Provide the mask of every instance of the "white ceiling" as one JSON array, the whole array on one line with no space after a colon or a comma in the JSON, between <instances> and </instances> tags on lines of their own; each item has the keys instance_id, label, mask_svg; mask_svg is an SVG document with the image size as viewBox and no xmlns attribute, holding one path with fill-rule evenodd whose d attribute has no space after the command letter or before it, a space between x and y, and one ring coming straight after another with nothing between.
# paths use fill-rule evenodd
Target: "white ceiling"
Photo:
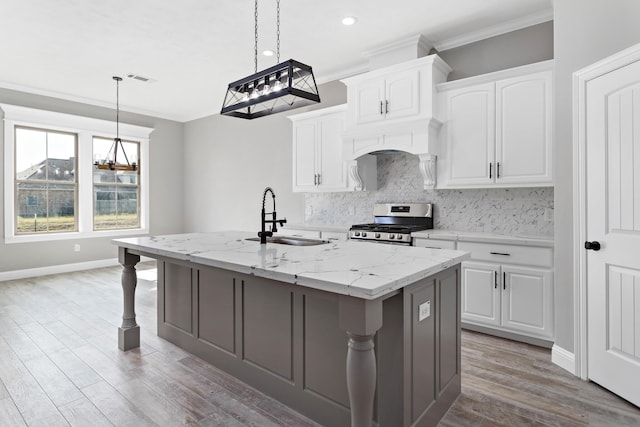
<instances>
[{"instance_id":1,"label":"white ceiling","mask_svg":"<svg viewBox=\"0 0 640 427\"><path fill-rule=\"evenodd\" d=\"M253 73L254 1L248 0L1 0L0 7L0 87L47 95L109 107L115 105L115 84L111 76L133 73L156 80L151 84L125 79L120 88L120 109L181 121L186 121L219 112L228 83ZM499 33L511 28L548 20L553 11L550 0L281 0L281 61L292 58L312 66L317 80L321 82L362 71L368 62L364 53L382 45L420 33L442 48L488 29ZM259 51L275 49L276 29L276 0L259 0ZM276 64L275 57L269 58L259 55L258 70ZM342 26L341 19L348 15L357 16L358 22L350 27Z\"/></svg>"}]
</instances>

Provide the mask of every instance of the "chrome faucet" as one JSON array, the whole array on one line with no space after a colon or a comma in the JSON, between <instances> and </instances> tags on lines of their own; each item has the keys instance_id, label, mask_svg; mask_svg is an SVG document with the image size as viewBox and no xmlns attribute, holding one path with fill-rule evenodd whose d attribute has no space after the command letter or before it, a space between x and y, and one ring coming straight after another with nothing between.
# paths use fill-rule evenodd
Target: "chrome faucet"
<instances>
[{"instance_id":1,"label":"chrome faucet","mask_svg":"<svg viewBox=\"0 0 640 427\"><path fill-rule=\"evenodd\" d=\"M284 219L278 220L276 215L275 196L274 192L270 187L266 187L263 194L262 206L261 215L261 231L257 233L260 238L260 244L267 244L267 237L273 236L273 232L277 232L277 222L282 226L287 222L286 218ZM273 203L272 219L267 221L266 217L265 207L267 192L271 192ZM266 224L268 223L272 224L271 230L269 231L266 230Z\"/></svg>"}]
</instances>

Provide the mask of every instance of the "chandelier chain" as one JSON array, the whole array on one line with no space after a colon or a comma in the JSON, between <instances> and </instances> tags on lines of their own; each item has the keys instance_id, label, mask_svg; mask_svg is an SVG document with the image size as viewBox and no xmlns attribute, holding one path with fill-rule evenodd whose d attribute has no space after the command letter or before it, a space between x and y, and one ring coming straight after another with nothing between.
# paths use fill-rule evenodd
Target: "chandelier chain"
<instances>
[{"instance_id":1,"label":"chandelier chain","mask_svg":"<svg viewBox=\"0 0 640 427\"><path fill-rule=\"evenodd\" d=\"M117 77L119 78L114 78L116 81L117 86L116 105L116 130L117 128L116 134L116 138L120 139L119 138L119 85L121 78Z\"/></svg>"},{"instance_id":2,"label":"chandelier chain","mask_svg":"<svg viewBox=\"0 0 640 427\"><path fill-rule=\"evenodd\" d=\"M277 0L277 59L276 63L280 63L280 0Z\"/></svg>"},{"instance_id":3,"label":"chandelier chain","mask_svg":"<svg viewBox=\"0 0 640 427\"><path fill-rule=\"evenodd\" d=\"M258 0L255 0L255 11L254 15L255 21L254 45L254 73L257 73L258 67Z\"/></svg>"}]
</instances>

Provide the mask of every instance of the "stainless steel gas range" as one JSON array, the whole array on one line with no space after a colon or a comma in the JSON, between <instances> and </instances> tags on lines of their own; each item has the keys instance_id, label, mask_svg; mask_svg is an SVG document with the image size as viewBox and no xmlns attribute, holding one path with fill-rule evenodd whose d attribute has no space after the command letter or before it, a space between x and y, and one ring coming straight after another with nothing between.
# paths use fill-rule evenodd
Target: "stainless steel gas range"
<instances>
[{"instance_id":1,"label":"stainless steel gas range","mask_svg":"<svg viewBox=\"0 0 640 427\"><path fill-rule=\"evenodd\" d=\"M409 204L384 203L386 204L374 204L374 223L352 225L350 229L349 234L350 239L354 240L411 245L412 241L411 232L433 228L433 205L429 203Z\"/></svg>"}]
</instances>

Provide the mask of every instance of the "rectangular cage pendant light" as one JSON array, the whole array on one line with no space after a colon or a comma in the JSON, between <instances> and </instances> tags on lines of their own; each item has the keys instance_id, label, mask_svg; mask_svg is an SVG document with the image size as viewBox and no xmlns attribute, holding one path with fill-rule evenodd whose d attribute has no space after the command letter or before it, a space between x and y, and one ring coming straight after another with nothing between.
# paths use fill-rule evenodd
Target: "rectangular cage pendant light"
<instances>
[{"instance_id":1,"label":"rectangular cage pendant light","mask_svg":"<svg viewBox=\"0 0 640 427\"><path fill-rule=\"evenodd\" d=\"M280 0L276 0L277 8L277 65L261 71L257 69L258 61L257 57L258 47L258 0L255 0L254 74L233 82L229 84L220 114L247 119L252 119L320 102L317 86L311 67L292 59L280 63Z\"/></svg>"},{"instance_id":2,"label":"rectangular cage pendant light","mask_svg":"<svg viewBox=\"0 0 640 427\"><path fill-rule=\"evenodd\" d=\"M320 102L318 91L311 67L291 59L229 84L222 109L220 114L249 119L260 117Z\"/></svg>"}]
</instances>

